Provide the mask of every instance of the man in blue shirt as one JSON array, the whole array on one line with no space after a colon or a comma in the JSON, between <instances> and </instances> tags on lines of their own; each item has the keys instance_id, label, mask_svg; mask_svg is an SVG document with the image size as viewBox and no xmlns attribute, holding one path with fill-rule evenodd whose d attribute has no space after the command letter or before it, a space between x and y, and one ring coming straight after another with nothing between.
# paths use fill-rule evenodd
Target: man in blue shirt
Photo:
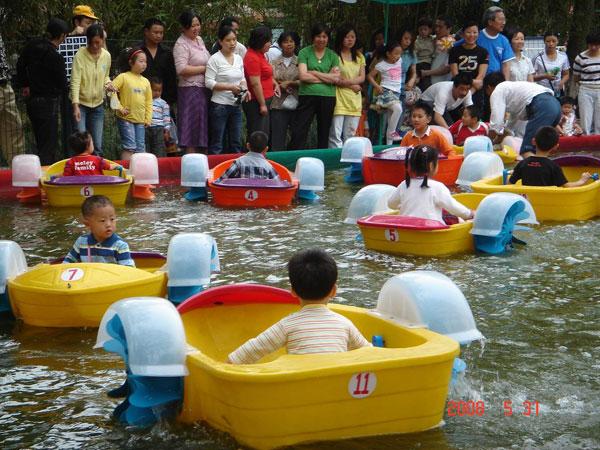
<instances>
[{"instance_id":1,"label":"man in blue shirt","mask_svg":"<svg viewBox=\"0 0 600 450\"><path fill-rule=\"evenodd\" d=\"M510 79L509 61L515 58L515 56L509 41L501 32L503 31L506 21L503 10L498 7L494 6L487 9L484 14L483 19L484 28L481 30L476 43L487 50L489 54L489 63L486 75L493 72L502 71L506 80Z\"/></svg>"}]
</instances>

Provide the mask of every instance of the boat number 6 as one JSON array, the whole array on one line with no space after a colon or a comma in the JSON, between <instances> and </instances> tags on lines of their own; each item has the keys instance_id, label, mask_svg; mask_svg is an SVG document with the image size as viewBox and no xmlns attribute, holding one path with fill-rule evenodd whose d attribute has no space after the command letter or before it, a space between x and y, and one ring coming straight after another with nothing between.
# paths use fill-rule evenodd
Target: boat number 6
<instances>
[{"instance_id":1,"label":"boat number 6","mask_svg":"<svg viewBox=\"0 0 600 450\"><path fill-rule=\"evenodd\" d=\"M376 388L377 380L375 373L371 372L361 372L359 373L353 374L348 383L348 391L351 396L355 398L364 398L370 396L375 389Z\"/></svg>"},{"instance_id":2,"label":"boat number 6","mask_svg":"<svg viewBox=\"0 0 600 450\"><path fill-rule=\"evenodd\" d=\"M387 229L386 228L385 233L386 240L393 242L399 241L398 240L398 231L395 229Z\"/></svg>"},{"instance_id":3,"label":"boat number 6","mask_svg":"<svg viewBox=\"0 0 600 450\"><path fill-rule=\"evenodd\" d=\"M80 191L81 196L86 197L86 198L94 195L94 191L92 186L83 186Z\"/></svg>"},{"instance_id":4,"label":"boat number 6","mask_svg":"<svg viewBox=\"0 0 600 450\"><path fill-rule=\"evenodd\" d=\"M67 282L80 280L84 275L84 271L80 268L70 268L66 270L64 270L61 274L61 280L65 281Z\"/></svg>"},{"instance_id":5,"label":"boat number 6","mask_svg":"<svg viewBox=\"0 0 600 450\"><path fill-rule=\"evenodd\" d=\"M244 196L246 200L251 202L256 200L257 198L258 200L258 192L255 190L247 190L246 192L245 190Z\"/></svg>"}]
</instances>

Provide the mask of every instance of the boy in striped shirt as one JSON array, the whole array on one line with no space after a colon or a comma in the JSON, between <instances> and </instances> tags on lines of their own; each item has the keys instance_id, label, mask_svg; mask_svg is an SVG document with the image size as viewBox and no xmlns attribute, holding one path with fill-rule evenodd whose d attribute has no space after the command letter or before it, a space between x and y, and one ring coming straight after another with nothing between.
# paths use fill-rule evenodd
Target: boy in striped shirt
<instances>
[{"instance_id":1,"label":"boy in striped shirt","mask_svg":"<svg viewBox=\"0 0 600 450\"><path fill-rule=\"evenodd\" d=\"M83 222L90 230L89 234L79 237L75 242L72 248L62 262L65 263L90 262L112 263L134 267L135 264L131 256L128 244L116 234L116 215L114 206L108 197L100 195L95 195L87 198L82 205Z\"/></svg>"},{"instance_id":2,"label":"boy in striped shirt","mask_svg":"<svg viewBox=\"0 0 600 450\"><path fill-rule=\"evenodd\" d=\"M330 310L327 306L328 301L336 295L337 267L332 257L321 249L307 249L296 253L287 264L292 294L300 299L302 309L284 318L253 339L249 340L228 356L229 362L235 364L250 364L256 362L266 355L286 345L288 354L330 353L343 352L371 345L363 336L349 319Z\"/></svg>"}]
</instances>

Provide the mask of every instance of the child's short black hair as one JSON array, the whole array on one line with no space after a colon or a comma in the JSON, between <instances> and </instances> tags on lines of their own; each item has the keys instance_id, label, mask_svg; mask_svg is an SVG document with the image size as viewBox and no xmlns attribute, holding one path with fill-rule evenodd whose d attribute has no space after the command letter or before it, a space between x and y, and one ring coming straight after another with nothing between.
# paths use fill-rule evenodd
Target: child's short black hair
<instances>
[{"instance_id":1,"label":"child's short black hair","mask_svg":"<svg viewBox=\"0 0 600 450\"><path fill-rule=\"evenodd\" d=\"M250 136L248 140L249 149L253 152L261 152L267 148L268 144L268 138L267 134L262 131L254 131Z\"/></svg>"},{"instance_id":2,"label":"child's short black hair","mask_svg":"<svg viewBox=\"0 0 600 450\"><path fill-rule=\"evenodd\" d=\"M152 76L149 81L150 81L151 84L159 85L163 85L163 80L158 76Z\"/></svg>"},{"instance_id":3,"label":"child's short black hair","mask_svg":"<svg viewBox=\"0 0 600 450\"><path fill-rule=\"evenodd\" d=\"M428 17L422 17L418 20L417 25L417 29L421 27L422 26L426 26L432 29L433 29L433 20Z\"/></svg>"},{"instance_id":4,"label":"child's short black hair","mask_svg":"<svg viewBox=\"0 0 600 450\"><path fill-rule=\"evenodd\" d=\"M432 106L428 103L421 100L418 100L412 107L411 112L417 109L420 109L424 111L426 115L430 116L428 117L433 117L434 112Z\"/></svg>"},{"instance_id":5,"label":"child's short black hair","mask_svg":"<svg viewBox=\"0 0 600 450\"><path fill-rule=\"evenodd\" d=\"M411 179L409 174L419 177L424 177L421 186L425 188L429 187L427 182L428 180L431 164L437 165L438 161L439 151L434 147L426 145L417 145L417 146L409 148L405 156L405 167L406 177L405 175L406 186L409 187Z\"/></svg>"},{"instance_id":6,"label":"child's short black hair","mask_svg":"<svg viewBox=\"0 0 600 450\"><path fill-rule=\"evenodd\" d=\"M464 111L467 111L470 116L479 120L480 119L482 114L480 108L475 105L469 105L464 108Z\"/></svg>"},{"instance_id":7,"label":"child's short black hair","mask_svg":"<svg viewBox=\"0 0 600 450\"><path fill-rule=\"evenodd\" d=\"M319 300L323 299L330 293L336 282L338 273L335 260L323 250L314 248L302 250L293 255L288 263L288 274L290 282L292 288L299 297L304 300Z\"/></svg>"},{"instance_id":8,"label":"child's short black hair","mask_svg":"<svg viewBox=\"0 0 600 450\"><path fill-rule=\"evenodd\" d=\"M560 103L561 105L568 104L574 106L576 106L577 103L575 99L571 97L567 96L560 98Z\"/></svg>"},{"instance_id":9,"label":"child's short black hair","mask_svg":"<svg viewBox=\"0 0 600 450\"><path fill-rule=\"evenodd\" d=\"M95 209L103 207L110 206L114 208L114 205L111 200L107 197L103 195L94 195L85 199L82 205L81 209L83 217L87 218L93 215Z\"/></svg>"},{"instance_id":10,"label":"child's short black hair","mask_svg":"<svg viewBox=\"0 0 600 450\"><path fill-rule=\"evenodd\" d=\"M540 128L537 132L535 136L535 145L538 150L545 151L549 151L558 144L559 140L559 135L557 131L554 127L550 126L545 126Z\"/></svg>"},{"instance_id":11,"label":"child's short black hair","mask_svg":"<svg viewBox=\"0 0 600 450\"><path fill-rule=\"evenodd\" d=\"M83 153L87 149L89 144L92 139L91 134L87 131L80 132L78 131L70 135L67 139L67 143L68 147L75 155L79 155Z\"/></svg>"}]
</instances>

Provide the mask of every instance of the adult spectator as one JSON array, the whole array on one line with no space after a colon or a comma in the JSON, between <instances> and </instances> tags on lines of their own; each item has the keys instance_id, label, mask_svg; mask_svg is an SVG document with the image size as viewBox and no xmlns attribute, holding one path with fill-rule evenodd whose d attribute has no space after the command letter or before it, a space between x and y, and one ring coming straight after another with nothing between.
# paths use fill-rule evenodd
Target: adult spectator
<instances>
[{"instance_id":1,"label":"adult spectator","mask_svg":"<svg viewBox=\"0 0 600 450\"><path fill-rule=\"evenodd\" d=\"M278 37L278 44L282 51L282 55L278 58L272 61L273 75L281 90L281 95L274 98L271 104L270 116L271 122L270 131L271 129L271 149L275 151L287 150L287 135L298 105L298 90L300 82L299 80L298 59L296 54L300 45L300 37L295 31L285 31Z\"/></svg>"},{"instance_id":2,"label":"adult spectator","mask_svg":"<svg viewBox=\"0 0 600 450\"><path fill-rule=\"evenodd\" d=\"M477 44L487 50L489 55L489 64L487 70L487 74L501 70L506 80L510 78L510 69L509 62L515 57L511 46L507 38L502 34L506 21L502 8L494 6L487 9L484 14L483 19L484 29L481 30L477 39Z\"/></svg>"},{"instance_id":3,"label":"adult spectator","mask_svg":"<svg viewBox=\"0 0 600 450\"><path fill-rule=\"evenodd\" d=\"M557 49L558 42L558 34L551 31L544 34L544 41L545 49L533 58L532 62L535 72L533 79L539 84L552 90L558 98L564 92L564 87L569 78L569 71L570 67L567 55Z\"/></svg>"},{"instance_id":4,"label":"adult spectator","mask_svg":"<svg viewBox=\"0 0 600 450\"><path fill-rule=\"evenodd\" d=\"M365 80L365 58L357 49L357 38L355 28L348 24L338 27L334 48L340 59L340 77L336 84L336 101L329 138L329 148L340 148L347 139L355 136L362 111L362 85Z\"/></svg>"},{"instance_id":5,"label":"adult spectator","mask_svg":"<svg viewBox=\"0 0 600 450\"><path fill-rule=\"evenodd\" d=\"M57 50L69 31L67 23L59 18L51 18L46 28L46 37L35 39L27 43L19 58L17 64L17 75L19 83L23 90L23 95L26 99L26 106L35 137L37 153L42 165L49 165L55 162L58 148L58 138L60 103L60 97L67 89L67 83L64 59Z\"/></svg>"},{"instance_id":6,"label":"adult spectator","mask_svg":"<svg viewBox=\"0 0 600 450\"><path fill-rule=\"evenodd\" d=\"M600 134L600 31L590 33L586 38L587 48L588 49L576 56L573 66L574 78L579 85L579 92L578 97L581 126L584 134Z\"/></svg>"},{"instance_id":7,"label":"adult spectator","mask_svg":"<svg viewBox=\"0 0 600 450\"><path fill-rule=\"evenodd\" d=\"M449 58L450 72L453 77L460 73L465 73L470 75L473 81L471 88L474 102L479 108L483 107L484 96L483 93L483 79L486 73L489 62L489 58L488 51L476 43L479 35L479 31L477 22L471 21L465 24L463 28L463 42L459 45L454 46L449 53Z\"/></svg>"},{"instance_id":8,"label":"adult spectator","mask_svg":"<svg viewBox=\"0 0 600 450\"><path fill-rule=\"evenodd\" d=\"M201 29L201 21L197 13L192 10L185 10L178 19L183 31L177 40L173 50L176 71L179 77L178 86L178 127L179 145L184 148L186 152L193 152L199 149L205 151L208 145L208 100L211 94L205 86L205 75L206 67L210 54L205 45L203 39L199 36Z\"/></svg>"},{"instance_id":9,"label":"adult spectator","mask_svg":"<svg viewBox=\"0 0 600 450\"><path fill-rule=\"evenodd\" d=\"M436 36L436 48L430 70L425 69L421 70L421 76L426 77L431 77L431 84L433 84L444 81L449 81L451 78L449 63L449 52L454 44L454 39L450 34L452 25L452 21L447 17L440 16L436 20L435 24Z\"/></svg>"},{"instance_id":10,"label":"adult spectator","mask_svg":"<svg viewBox=\"0 0 600 450\"><path fill-rule=\"evenodd\" d=\"M73 29L70 35L77 36L85 36L88 27L96 23L99 19L95 14L91 7L87 5L78 5L73 8L72 14L73 16L72 21L73 25Z\"/></svg>"},{"instance_id":11,"label":"adult spectator","mask_svg":"<svg viewBox=\"0 0 600 450\"><path fill-rule=\"evenodd\" d=\"M13 157L24 152L24 143L22 125L18 109L17 108L15 95L10 83L10 73L4 45L1 35L0 36L0 150L3 158L9 165Z\"/></svg>"},{"instance_id":12,"label":"adult spectator","mask_svg":"<svg viewBox=\"0 0 600 450\"><path fill-rule=\"evenodd\" d=\"M533 75L535 73L531 59L527 55L523 54L523 50L525 43L525 36L523 31L518 28L514 28L506 34L507 38L510 42L513 51L515 55L515 58L509 61L509 70L510 74L509 81L525 81L534 82Z\"/></svg>"},{"instance_id":13,"label":"adult spectator","mask_svg":"<svg viewBox=\"0 0 600 450\"><path fill-rule=\"evenodd\" d=\"M560 104L550 89L534 83L505 81L503 74L495 71L484 78L484 88L486 93L490 98L491 113L489 137L498 144L507 133L504 123L507 112L514 120L527 120L523 141L520 151L524 158L535 153L534 146L532 140L537 130L544 126L555 126L559 123L561 116Z\"/></svg>"},{"instance_id":14,"label":"adult spectator","mask_svg":"<svg viewBox=\"0 0 600 450\"><path fill-rule=\"evenodd\" d=\"M218 38L220 43L220 50L208 59L205 77L206 85L212 92L209 110L210 141L208 150L210 154L221 154L224 149L225 136L229 145L228 152L239 153L242 149L241 134L242 122L241 103L244 99L244 95L247 91L247 86L244 74L242 58L235 51L237 36L234 30L227 25L219 28Z\"/></svg>"},{"instance_id":15,"label":"adult spectator","mask_svg":"<svg viewBox=\"0 0 600 450\"><path fill-rule=\"evenodd\" d=\"M238 36L240 25L240 21L238 18L229 16L220 21L219 28L226 26L231 27ZM235 53L239 55L243 59L247 51L247 48L238 40L236 44ZM213 54L220 50L220 44L218 39L213 45L211 49L210 53Z\"/></svg>"},{"instance_id":16,"label":"adult spectator","mask_svg":"<svg viewBox=\"0 0 600 450\"><path fill-rule=\"evenodd\" d=\"M177 80L172 50L163 45L165 25L160 19L155 18L151 18L145 21L143 32L144 35L143 42L140 47L146 55L147 61L147 69L141 74L148 79L157 78L162 80L163 87L161 96L169 105L172 111L177 98Z\"/></svg>"},{"instance_id":17,"label":"adult spectator","mask_svg":"<svg viewBox=\"0 0 600 450\"><path fill-rule=\"evenodd\" d=\"M473 105L471 92L472 82L472 76L468 73L459 73L454 77L452 81L440 82L432 85L422 94L421 100L431 105L434 111L433 120L434 124L447 128L462 116L462 111L465 106Z\"/></svg>"},{"instance_id":18,"label":"adult spectator","mask_svg":"<svg viewBox=\"0 0 600 450\"><path fill-rule=\"evenodd\" d=\"M370 39L368 51L365 54L365 59L367 71L371 68L371 64L373 63L378 48L384 45L385 41L384 30L381 28L375 30L372 34Z\"/></svg>"},{"instance_id":19,"label":"adult spectator","mask_svg":"<svg viewBox=\"0 0 600 450\"><path fill-rule=\"evenodd\" d=\"M88 131L92 136L96 155L102 156L103 150L104 97L106 88L112 89L109 76L111 63L111 55L105 48L105 34L102 25L95 24L88 27L86 31L87 45L79 49L73 61L70 86L73 115L78 131Z\"/></svg>"},{"instance_id":20,"label":"adult spectator","mask_svg":"<svg viewBox=\"0 0 600 450\"><path fill-rule=\"evenodd\" d=\"M330 30L324 24L314 24L311 29L311 38L312 44L302 49L298 56L300 85L299 94L299 103L292 127L290 149L306 149L306 141L312 120L316 115L317 121L317 148L327 148L329 132L331 125L336 99L335 83L340 79L339 58L335 52L328 48Z\"/></svg>"},{"instance_id":21,"label":"adult spectator","mask_svg":"<svg viewBox=\"0 0 600 450\"><path fill-rule=\"evenodd\" d=\"M271 30L265 26L260 26L255 28L251 31L248 43L248 49L244 58L244 71L250 94L250 101L244 103L243 107L246 117L247 136L249 137L254 131L263 131L268 137L270 125L269 112L271 102L274 96L280 94L278 86L273 77L273 71L272 67L266 59L265 54L271 46L271 41L272 37Z\"/></svg>"}]
</instances>

